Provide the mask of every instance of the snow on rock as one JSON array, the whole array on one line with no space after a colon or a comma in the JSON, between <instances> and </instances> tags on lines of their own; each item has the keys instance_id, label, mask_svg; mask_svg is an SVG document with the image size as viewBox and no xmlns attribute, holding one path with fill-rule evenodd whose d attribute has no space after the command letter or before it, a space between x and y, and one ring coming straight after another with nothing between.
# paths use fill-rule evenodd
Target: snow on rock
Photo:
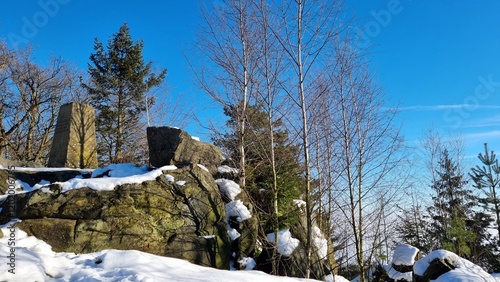
<instances>
[{"instance_id":1,"label":"snow on rock","mask_svg":"<svg viewBox=\"0 0 500 282\"><path fill-rule=\"evenodd\" d=\"M342 276L330 274L326 276L325 277L325 282L349 282L349 280L348 280Z\"/></svg>"},{"instance_id":2,"label":"snow on rock","mask_svg":"<svg viewBox=\"0 0 500 282\"><path fill-rule=\"evenodd\" d=\"M200 164L197 164L198 167L206 171L207 172L209 172L208 168Z\"/></svg>"},{"instance_id":3,"label":"snow on rock","mask_svg":"<svg viewBox=\"0 0 500 282\"><path fill-rule=\"evenodd\" d=\"M106 174L110 177L125 177L134 175L138 175L146 173L148 171L148 167L146 166L139 167L133 164L129 163L124 163L122 164L111 164L107 166L102 168L98 168L93 171L91 177L94 178L101 175Z\"/></svg>"},{"instance_id":4,"label":"snow on rock","mask_svg":"<svg viewBox=\"0 0 500 282\"><path fill-rule=\"evenodd\" d=\"M432 261L436 259L445 260L456 268L442 275L433 281L441 282L448 281L492 281L490 282L498 281L492 276L480 267L469 261L451 252L444 250L437 250L430 253L430 254L419 260L414 265L414 275L423 276Z\"/></svg>"},{"instance_id":5,"label":"snow on rock","mask_svg":"<svg viewBox=\"0 0 500 282\"><path fill-rule=\"evenodd\" d=\"M289 229L287 229L279 231L278 236L278 248L277 252L287 257L291 255L300 242L298 239L292 237L291 233L290 233ZM270 233L266 235L269 242L275 242L275 235L274 233Z\"/></svg>"},{"instance_id":6,"label":"snow on rock","mask_svg":"<svg viewBox=\"0 0 500 282\"><path fill-rule=\"evenodd\" d=\"M242 259L238 261L240 264L241 268L244 268L246 270L250 270L254 269L257 264L253 258L247 257L243 257Z\"/></svg>"},{"instance_id":7,"label":"snow on rock","mask_svg":"<svg viewBox=\"0 0 500 282\"><path fill-rule=\"evenodd\" d=\"M174 183L175 181L175 177L169 174L165 174L165 176L166 180L170 183Z\"/></svg>"},{"instance_id":8,"label":"snow on rock","mask_svg":"<svg viewBox=\"0 0 500 282\"><path fill-rule=\"evenodd\" d=\"M192 139L196 141L200 141L200 138L195 136L191 136L191 140Z\"/></svg>"},{"instance_id":9,"label":"snow on rock","mask_svg":"<svg viewBox=\"0 0 500 282\"><path fill-rule=\"evenodd\" d=\"M228 225L227 228L228 235L231 241L233 241L240 237L242 235L235 229L234 229Z\"/></svg>"},{"instance_id":10,"label":"snow on rock","mask_svg":"<svg viewBox=\"0 0 500 282\"><path fill-rule=\"evenodd\" d=\"M411 266L415 264L415 259L418 253L419 253L419 249L410 245L405 244L401 244L397 246L396 246L395 250L394 250L392 262L395 265L400 265Z\"/></svg>"},{"instance_id":11,"label":"snow on rock","mask_svg":"<svg viewBox=\"0 0 500 282\"><path fill-rule=\"evenodd\" d=\"M10 253L9 239L10 235L0 238L0 250L4 255L4 262L0 264L0 281L45 281L49 282L72 281L102 281L113 282L126 281L130 282L149 281L165 281L232 282L236 281L241 282L279 282L308 281L312 282L316 280L272 276L259 271L228 271L195 265L183 260L154 255L134 250L104 250L99 252L86 254L62 253L55 253L47 243L29 235L14 227L15 241L15 259L12 264L7 263L7 257ZM11 234L9 225L1 226L3 234ZM252 265L252 259L245 259L247 269Z\"/></svg>"},{"instance_id":12,"label":"snow on rock","mask_svg":"<svg viewBox=\"0 0 500 282\"><path fill-rule=\"evenodd\" d=\"M218 167L218 172L220 173L237 174L239 173L239 170L235 168L230 167L226 165L225 165Z\"/></svg>"},{"instance_id":13,"label":"snow on rock","mask_svg":"<svg viewBox=\"0 0 500 282\"><path fill-rule=\"evenodd\" d=\"M302 212L306 211L304 210L306 206L306 202L302 200L298 199L294 199L293 202Z\"/></svg>"},{"instance_id":14,"label":"snow on rock","mask_svg":"<svg viewBox=\"0 0 500 282\"><path fill-rule=\"evenodd\" d=\"M400 272L395 269L391 266L393 265L383 265L384 268L386 272L389 277L390 278L396 281L413 281L413 274L410 270L410 272Z\"/></svg>"},{"instance_id":15,"label":"snow on rock","mask_svg":"<svg viewBox=\"0 0 500 282\"><path fill-rule=\"evenodd\" d=\"M122 177L114 177L98 178L82 179L74 178L69 180L65 182L57 182L55 183L61 185L63 193L73 189L77 189L87 187L94 190L101 191L108 191L113 190L116 186L120 185L129 184L138 184L147 181L153 181L159 176L163 174L163 170L173 170L176 166L166 166L141 174Z\"/></svg>"},{"instance_id":16,"label":"snow on rock","mask_svg":"<svg viewBox=\"0 0 500 282\"><path fill-rule=\"evenodd\" d=\"M217 183L222 194L228 198L232 201L234 201L235 197L239 194L241 193L241 189L239 185L235 182L231 180L225 179L218 179L214 181Z\"/></svg>"},{"instance_id":17,"label":"snow on rock","mask_svg":"<svg viewBox=\"0 0 500 282\"><path fill-rule=\"evenodd\" d=\"M318 257L321 259L326 259L328 253L328 249L327 240L325 239L323 234L320 229L316 226L314 226L312 232L313 230L313 241L315 248L316 246Z\"/></svg>"},{"instance_id":18,"label":"snow on rock","mask_svg":"<svg viewBox=\"0 0 500 282\"><path fill-rule=\"evenodd\" d=\"M243 203L241 200L238 200L227 203L225 206L226 214L226 218L235 217L236 217L238 222L241 222L250 218L251 218L251 214L248 209Z\"/></svg>"}]
</instances>

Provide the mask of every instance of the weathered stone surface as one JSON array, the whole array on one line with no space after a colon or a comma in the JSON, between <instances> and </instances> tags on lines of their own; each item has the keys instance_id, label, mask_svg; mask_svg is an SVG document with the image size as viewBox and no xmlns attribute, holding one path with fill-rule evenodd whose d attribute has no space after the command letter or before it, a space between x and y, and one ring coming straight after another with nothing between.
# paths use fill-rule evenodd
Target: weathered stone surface
<instances>
[{"instance_id":1,"label":"weathered stone surface","mask_svg":"<svg viewBox=\"0 0 500 282\"><path fill-rule=\"evenodd\" d=\"M415 274L413 280L416 282L428 282L436 279L443 274L446 273L451 270L455 269L455 267L445 259L439 259L435 258L437 259L432 260L426 270L423 276L420 276Z\"/></svg>"},{"instance_id":2,"label":"weathered stone surface","mask_svg":"<svg viewBox=\"0 0 500 282\"><path fill-rule=\"evenodd\" d=\"M206 167L213 173L215 173L222 160L222 154L220 150L213 145L195 140L186 132L180 129L169 127L147 127L147 134L149 149L150 162L152 166L159 167L166 165L176 165L181 166L189 164L200 164Z\"/></svg>"},{"instance_id":3,"label":"weathered stone surface","mask_svg":"<svg viewBox=\"0 0 500 282\"><path fill-rule=\"evenodd\" d=\"M39 190L17 196L16 215L23 221L17 225L29 234L39 237L52 246L54 250L81 253L93 252L105 249L133 249L155 254L185 259L198 264L220 268L229 268L229 241L226 227L224 206L215 182L210 174L197 166L167 172L177 180L172 183L163 175L152 181L148 181L141 184L127 184L115 187L112 191L97 191L87 188L72 190L62 193L60 185L54 184L49 186L51 193L45 193ZM9 221L9 216L2 212L0 218L2 222ZM187 181L181 186L177 181ZM4 203L1 208L6 208Z\"/></svg>"},{"instance_id":4,"label":"weathered stone surface","mask_svg":"<svg viewBox=\"0 0 500 282\"><path fill-rule=\"evenodd\" d=\"M48 166L52 167L91 168L97 168L97 157L94 109L89 105L78 103L71 103L61 106L58 117L55 131L50 152Z\"/></svg>"},{"instance_id":5,"label":"weathered stone surface","mask_svg":"<svg viewBox=\"0 0 500 282\"><path fill-rule=\"evenodd\" d=\"M76 223L76 220L53 218L42 218L38 219L27 219L17 224L17 226L28 233L32 234L39 239L52 242L51 246L53 250L59 252L64 251L70 247L74 236L74 231Z\"/></svg>"}]
</instances>

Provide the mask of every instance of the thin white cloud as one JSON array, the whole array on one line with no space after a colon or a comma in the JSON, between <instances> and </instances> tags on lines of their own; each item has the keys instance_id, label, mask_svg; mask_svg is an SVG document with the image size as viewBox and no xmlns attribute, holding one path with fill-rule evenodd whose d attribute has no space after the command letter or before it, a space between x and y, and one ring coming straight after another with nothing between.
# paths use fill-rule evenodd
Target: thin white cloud
<instances>
[{"instance_id":1,"label":"thin white cloud","mask_svg":"<svg viewBox=\"0 0 500 282\"><path fill-rule=\"evenodd\" d=\"M487 117L469 121L465 123L460 127L464 128L477 128L492 127L496 127L500 126L500 115L496 115Z\"/></svg>"},{"instance_id":2,"label":"thin white cloud","mask_svg":"<svg viewBox=\"0 0 500 282\"><path fill-rule=\"evenodd\" d=\"M492 131L481 132L475 133L471 133L465 134L465 137L467 141L474 142L480 141L484 143L488 141L489 140L496 140L500 139L500 130L494 130Z\"/></svg>"}]
</instances>

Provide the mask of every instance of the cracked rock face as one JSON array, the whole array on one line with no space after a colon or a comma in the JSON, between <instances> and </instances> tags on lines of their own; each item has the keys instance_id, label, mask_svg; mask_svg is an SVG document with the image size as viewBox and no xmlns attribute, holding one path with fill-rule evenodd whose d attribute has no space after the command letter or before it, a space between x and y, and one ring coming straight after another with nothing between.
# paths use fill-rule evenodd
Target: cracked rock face
<instances>
[{"instance_id":1,"label":"cracked rock face","mask_svg":"<svg viewBox=\"0 0 500 282\"><path fill-rule=\"evenodd\" d=\"M16 217L23 220L16 224L19 228L51 245L54 251L88 253L108 249L133 249L155 254L184 259L194 263L223 269L229 266L229 241L226 228L224 206L219 193L218 188L210 174L197 166L191 166L183 169L167 172L175 178L176 182L169 182L163 174L154 181L149 181L138 184L127 184L115 187L112 191L97 191L87 188L75 189L61 194L61 187L57 184L50 185L50 194L40 190L16 195ZM0 215L2 223L9 221L11 217L7 212L10 201L4 201ZM181 180L184 185L178 185Z\"/></svg>"}]
</instances>

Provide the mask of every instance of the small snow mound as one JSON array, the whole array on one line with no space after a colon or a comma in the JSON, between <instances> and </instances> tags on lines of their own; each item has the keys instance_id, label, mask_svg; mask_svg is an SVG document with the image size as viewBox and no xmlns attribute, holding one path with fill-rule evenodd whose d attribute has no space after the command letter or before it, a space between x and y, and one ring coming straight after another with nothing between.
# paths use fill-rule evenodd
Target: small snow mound
<instances>
[{"instance_id":1,"label":"small snow mound","mask_svg":"<svg viewBox=\"0 0 500 282\"><path fill-rule=\"evenodd\" d=\"M313 229L313 242L317 250L318 257L321 259L326 259L326 258L328 254L328 243L320 229L316 226L314 226Z\"/></svg>"},{"instance_id":2,"label":"small snow mound","mask_svg":"<svg viewBox=\"0 0 500 282\"><path fill-rule=\"evenodd\" d=\"M191 139L196 141L200 141L200 138L199 137L191 136Z\"/></svg>"},{"instance_id":3,"label":"small snow mound","mask_svg":"<svg viewBox=\"0 0 500 282\"><path fill-rule=\"evenodd\" d=\"M439 282L450 281L489 281L494 282L496 279L477 265L449 251L443 250L437 250L430 253L430 254L419 260L414 265L414 275L423 276L432 261L436 259L445 260L450 264L456 268L438 277L435 281Z\"/></svg>"},{"instance_id":4,"label":"small snow mound","mask_svg":"<svg viewBox=\"0 0 500 282\"><path fill-rule=\"evenodd\" d=\"M254 259L249 257L243 257L242 259L238 261L240 263L241 267L245 269L246 270L250 270L254 269L257 264L256 263Z\"/></svg>"},{"instance_id":5,"label":"small snow mound","mask_svg":"<svg viewBox=\"0 0 500 282\"><path fill-rule=\"evenodd\" d=\"M177 180L176 185L183 186L186 184L186 181L178 181Z\"/></svg>"},{"instance_id":6,"label":"small snow mound","mask_svg":"<svg viewBox=\"0 0 500 282\"><path fill-rule=\"evenodd\" d=\"M289 229L287 229L279 231L278 236L278 253L279 253L287 257L291 255L300 242L298 239L292 237L291 233L290 233ZM270 233L266 235L269 242L275 242L275 235L274 233Z\"/></svg>"},{"instance_id":7,"label":"small snow mound","mask_svg":"<svg viewBox=\"0 0 500 282\"><path fill-rule=\"evenodd\" d=\"M410 245L405 244L401 244L397 246L396 247L394 251L392 263L395 265L400 265L411 266L415 264L415 259L418 253L419 253L419 249Z\"/></svg>"},{"instance_id":8,"label":"small snow mound","mask_svg":"<svg viewBox=\"0 0 500 282\"><path fill-rule=\"evenodd\" d=\"M237 195L241 193L241 189L239 185L235 182L231 180L225 179L218 179L214 181L217 183L222 194L228 198L232 201L234 200Z\"/></svg>"},{"instance_id":9,"label":"small snow mound","mask_svg":"<svg viewBox=\"0 0 500 282\"><path fill-rule=\"evenodd\" d=\"M239 172L239 170L235 168L230 167L226 165L224 165L219 167L218 168L218 172L221 173L234 174L238 174Z\"/></svg>"},{"instance_id":10,"label":"small snow mound","mask_svg":"<svg viewBox=\"0 0 500 282\"><path fill-rule=\"evenodd\" d=\"M238 222L241 222L250 218L251 218L251 214L248 209L243 203L241 200L237 200L226 204L225 208L226 212L226 217L228 218L232 217L236 217Z\"/></svg>"}]
</instances>

